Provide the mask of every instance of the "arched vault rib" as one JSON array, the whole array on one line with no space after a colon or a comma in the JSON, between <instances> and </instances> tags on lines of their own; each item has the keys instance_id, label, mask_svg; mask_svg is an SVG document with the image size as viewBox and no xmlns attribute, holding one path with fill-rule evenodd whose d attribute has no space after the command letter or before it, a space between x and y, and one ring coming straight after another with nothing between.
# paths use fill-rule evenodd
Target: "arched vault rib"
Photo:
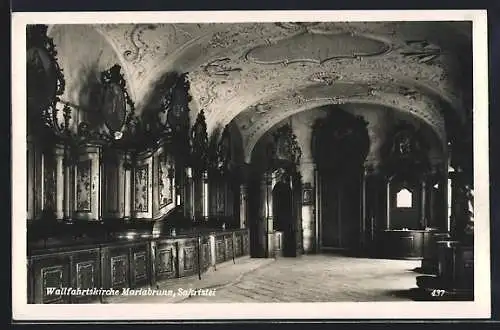
<instances>
[{"instance_id":1,"label":"arched vault rib","mask_svg":"<svg viewBox=\"0 0 500 330\"><path fill-rule=\"evenodd\" d=\"M238 79L234 82L221 85L205 77L198 72L190 73L193 100L197 108L205 110L209 131L218 126L224 126L242 113L260 104L269 104L280 98L288 98L295 92L301 93L305 91L304 99L312 98L345 97L361 94L372 97L370 90L395 94L400 94L406 98L411 105L414 99L423 99L434 104L434 108L453 110L453 116L461 122L465 121L464 112L459 101L424 80L400 75L394 75L390 72L383 74L377 71L364 70L361 75L346 76L341 79L335 79L334 74L327 74L323 76L319 73L314 71L307 74L297 75L292 78L283 76L279 73L274 73L271 79L263 80L259 83L242 83ZM339 86L354 86L347 89L335 91ZM359 89L365 89L358 93ZM432 112L428 116L433 117ZM282 109L284 105L279 105Z\"/></svg>"},{"instance_id":2,"label":"arched vault rib","mask_svg":"<svg viewBox=\"0 0 500 330\"><path fill-rule=\"evenodd\" d=\"M444 124L444 118L440 112L427 100L423 101L415 101L410 104L407 102L406 97L398 94L382 93L377 93L376 95L370 96L343 97L337 98L327 97L308 100L295 103L287 102L286 107L276 111L271 111L255 120L255 124L245 129L245 121L252 116L245 116L245 113L234 119L242 132L245 162L250 162L253 149L261 137L276 124L286 118L297 113L324 106L338 104L371 104L378 105L408 114L416 117L430 126L442 142L442 148L445 148L447 139ZM427 113L434 113L432 117Z\"/></svg>"}]
</instances>

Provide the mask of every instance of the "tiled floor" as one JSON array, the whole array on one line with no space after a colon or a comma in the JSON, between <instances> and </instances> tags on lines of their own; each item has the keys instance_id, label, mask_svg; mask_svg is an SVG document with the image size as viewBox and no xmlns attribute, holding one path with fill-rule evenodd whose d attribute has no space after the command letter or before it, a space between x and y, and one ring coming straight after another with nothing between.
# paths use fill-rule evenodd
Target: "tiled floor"
<instances>
[{"instance_id":1,"label":"tiled floor","mask_svg":"<svg viewBox=\"0 0 500 330\"><path fill-rule=\"evenodd\" d=\"M416 287L416 274L413 269L420 266L420 261L369 259L329 255L309 255L296 258L264 259L255 259L247 258L237 259L234 265L232 261L218 266L216 271L212 270L203 275L200 281L198 277L173 280L159 284L159 289L169 289L175 292L179 290L211 288L213 294L202 296L198 295L192 296L173 295L167 296L132 296L115 298L108 303L200 303L215 302L219 303L232 302L322 302L393 301L410 300L405 294L408 290Z\"/></svg>"}]
</instances>

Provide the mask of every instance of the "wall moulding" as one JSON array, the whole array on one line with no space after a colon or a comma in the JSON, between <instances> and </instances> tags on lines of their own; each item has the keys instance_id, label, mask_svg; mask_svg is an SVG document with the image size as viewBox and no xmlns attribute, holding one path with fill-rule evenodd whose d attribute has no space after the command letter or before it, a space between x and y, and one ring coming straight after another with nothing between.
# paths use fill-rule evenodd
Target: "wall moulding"
<instances>
[{"instance_id":1,"label":"wall moulding","mask_svg":"<svg viewBox=\"0 0 500 330\"><path fill-rule=\"evenodd\" d=\"M383 55L391 50L390 44L370 36L345 33L332 33L304 32L291 37L276 42L272 44L261 45L251 49L246 53L245 58L250 61L259 64L286 64L304 62L311 62L321 64L331 60L345 58L353 58Z\"/></svg>"}]
</instances>

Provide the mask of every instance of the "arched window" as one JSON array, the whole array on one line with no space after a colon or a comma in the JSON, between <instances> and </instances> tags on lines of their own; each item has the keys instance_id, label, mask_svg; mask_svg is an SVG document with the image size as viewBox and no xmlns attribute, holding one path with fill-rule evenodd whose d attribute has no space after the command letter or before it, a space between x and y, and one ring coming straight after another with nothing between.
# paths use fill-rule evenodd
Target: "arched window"
<instances>
[{"instance_id":1,"label":"arched window","mask_svg":"<svg viewBox=\"0 0 500 330\"><path fill-rule=\"evenodd\" d=\"M404 188L397 193L396 198L396 207L401 208L411 208L412 206L412 194L408 189Z\"/></svg>"}]
</instances>

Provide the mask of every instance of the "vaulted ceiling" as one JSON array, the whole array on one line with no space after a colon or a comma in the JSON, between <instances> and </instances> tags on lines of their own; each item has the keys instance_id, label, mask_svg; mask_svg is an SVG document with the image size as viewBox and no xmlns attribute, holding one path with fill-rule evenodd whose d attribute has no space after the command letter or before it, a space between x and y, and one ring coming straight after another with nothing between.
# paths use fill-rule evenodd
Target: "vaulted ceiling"
<instances>
[{"instance_id":1,"label":"vaulted ceiling","mask_svg":"<svg viewBox=\"0 0 500 330\"><path fill-rule=\"evenodd\" d=\"M91 109L88 90L88 81L97 79L100 72L118 62L123 68L129 91L139 113L159 106L158 99L165 77L174 72L188 72L193 99L191 105L193 119L200 110L205 110L209 132L232 122L241 130L245 152L249 154L261 136L278 122L295 113L331 104L364 104L377 105L410 114L429 125L445 144L450 120L465 122L472 108L472 65L471 22L341 22L289 23L185 24L143 24L59 25L51 26L49 32L58 50L58 59L66 78L66 90L63 99L76 107Z\"/></svg>"}]
</instances>

